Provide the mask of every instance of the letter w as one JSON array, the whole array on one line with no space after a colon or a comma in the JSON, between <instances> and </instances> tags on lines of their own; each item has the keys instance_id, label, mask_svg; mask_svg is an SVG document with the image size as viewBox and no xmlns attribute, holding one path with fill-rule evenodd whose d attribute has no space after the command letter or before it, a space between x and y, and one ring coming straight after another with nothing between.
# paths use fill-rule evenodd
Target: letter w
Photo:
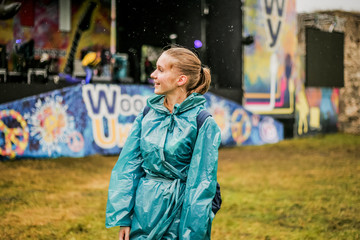
<instances>
[{"instance_id":1,"label":"letter w","mask_svg":"<svg viewBox=\"0 0 360 240\"><path fill-rule=\"evenodd\" d=\"M280 5L279 1L281 1L281 0L275 0L276 2L277 7L278 11L278 16L282 17L284 8L284 4L285 0L282 0L282 2L280 7ZM268 2L268 0L264 0L265 4L266 12L269 16L270 15L272 14L273 4L274 0L271 0L271 3L269 7Z\"/></svg>"},{"instance_id":2,"label":"letter w","mask_svg":"<svg viewBox=\"0 0 360 240\"><path fill-rule=\"evenodd\" d=\"M89 117L110 116L116 115L117 107L116 109L117 103L117 97L120 93L120 89L112 86L109 87L105 85L95 85L95 89L93 84L90 84L83 86L83 99L85 103L88 113Z\"/></svg>"},{"instance_id":3,"label":"letter w","mask_svg":"<svg viewBox=\"0 0 360 240\"><path fill-rule=\"evenodd\" d=\"M110 95L110 99L112 99L112 101L109 105L108 99L106 93L102 90L101 90L97 93L99 94L97 106L95 101L95 105L91 96L90 92L88 92L88 96L90 101L91 109L92 107L92 112L97 115L100 113L101 109L102 102L104 102L104 103L107 108L107 113L111 115L113 115L115 111L116 96L116 92L112 92L112 98Z\"/></svg>"}]
</instances>

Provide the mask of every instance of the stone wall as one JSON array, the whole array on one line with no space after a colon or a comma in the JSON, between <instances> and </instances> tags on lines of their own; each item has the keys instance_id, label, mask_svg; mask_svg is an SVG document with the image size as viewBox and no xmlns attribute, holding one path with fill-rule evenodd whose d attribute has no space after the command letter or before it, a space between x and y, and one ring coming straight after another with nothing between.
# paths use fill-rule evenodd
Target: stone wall
<instances>
[{"instance_id":1,"label":"stone wall","mask_svg":"<svg viewBox=\"0 0 360 240\"><path fill-rule=\"evenodd\" d=\"M344 87L340 88L338 122L338 128L340 132L355 134L360 134L360 13L337 11L318 12L302 14L298 14L298 30L299 52L300 56L305 54L305 27L315 27L324 31L334 31L343 32L345 36L344 45Z\"/></svg>"}]
</instances>

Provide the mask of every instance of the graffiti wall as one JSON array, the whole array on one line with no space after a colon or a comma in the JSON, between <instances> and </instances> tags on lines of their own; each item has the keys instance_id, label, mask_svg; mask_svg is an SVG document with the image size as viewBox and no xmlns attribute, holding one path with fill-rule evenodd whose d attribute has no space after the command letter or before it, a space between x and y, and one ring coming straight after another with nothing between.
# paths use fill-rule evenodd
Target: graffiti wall
<instances>
[{"instance_id":1,"label":"graffiti wall","mask_svg":"<svg viewBox=\"0 0 360 240\"><path fill-rule=\"evenodd\" d=\"M333 132L337 131L337 124L338 120L337 117L338 113L339 89L335 88L306 88L305 93L301 92L298 96L296 108L297 130L297 134L300 135L316 133L321 132Z\"/></svg>"},{"instance_id":2,"label":"graffiti wall","mask_svg":"<svg viewBox=\"0 0 360 240\"><path fill-rule=\"evenodd\" d=\"M147 97L153 94L153 88L141 85L89 84L87 85L79 85L62 89L0 105L0 155L1 159L18 158L36 158L65 156L80 157L95 154L118 154L124 144L135 118L145 106ZM283 125L272 118L249 113L242 106L210 93L205 94L207 101L207 108L221 128L223 146L248 145L257 145L277 142L283 139Z\"/></svg>"},{"instance_id":3,"label":"graffiti wall","mask_svg":"<svg viewBox=\"0 0 360 240\"><path fill-rule=\"evenodd\" d=\"M305 47L302 40L299 47L298 38L304 39L303 33L298 34L298 24L304 24L304 22L298 23L295 6L296 0L250 0L245 2L244 35L253 35L254 43L244 47L244 107L256 114L295 119L294 132L298 136L323 132L334 132L337 128L337 122L339 99L339 89L333 88L311 88L305 87Z\"/></svg>"},{"instance_id":4,"label":"graffiti wall","mask_svg":"<svg viewBox=\"0 0 360 240\"><path fill-rule=\"evenodd\" d=\"M295 86L296 84L296 98L295 133L299 136L315 134L320 132L324 133L335 132L337 131L339 107L339 88L333 88L305 87L305 77L304 56L300 56L297 64L300 66L300 77L296 79Z\"/></svg>"},{"instance_id":5,"label":"graffiti wall","mask_svg":"<svg viewBox=\"0 0 360 240\"><path fill-rule=\"evenodd\" d=\"M71 28L70 32L59 30L59 1L55 0L41 0L37 1L31 0L30 9L20 9L20 12L12 19L4 21L0 21L1 26L0 31L0 44L6 44L9 57L9 69L12 70L13 66L13 61L12 57L15 47L32 39L34 40L35 53L35 57L39 57L43 53L48 53L53 58L58 58L60 66L59 69L62 70L64 66L66 58L72 44L77 26L85 11L89 4L90 0L84 1L71 1L71 7L70 11L71 19ZM110 49L110 27L111 23L110 16L110 5L109 1L103 1L95 0L97 7L95 8L89 30L85 31L82 35L79 42L77 54L74 59L80 59L80 51L83 49L90 49L95 46L106 49ZM27 17L32 12L33 18L30 22Z\"/></svg>"},{"instance_id":6,"label":"graffiti wall","mask_svg":"<svg viewBox=\"0 0 360 240\"><path fill-rule=\"evenodd\" d=\"M334 16L319 16L310 14L311 18L309 15L301 15L298 19L298 55L297 62L298 76L295 80L296 92L296 97L295 132L298 136L311 135L318 133L323 133L336 132L338 129L338 123L340 89L335 87L312 87L306 86L306 67L305 69L306 50L305 31L306 27L323 26L323 31L327 32L329 28L328 24L336 21L337 22L335 30L343 33L345 21L339 18L335 18ZM326 81L326 79L321 79L322 81Z\"/></svg>"},{"instance_id":7,"label":"graffiti wall","mask_svg":"<svg viewBox=\"0 0 360 240\"><path fill-rule=\"evenodd\" d=\"M297 76L297 69L294 63L296 58L297 45L296 32L296 17L295 0L250 0L245 2L245 7L244 30L245 35L252 35L254 38L254 43L244 47L244 87L245 91L244 98L244 107L249 110L259 114L292 114L294 111L294 94L295 90L294 81Z\"/></svg>"}]
</instances>

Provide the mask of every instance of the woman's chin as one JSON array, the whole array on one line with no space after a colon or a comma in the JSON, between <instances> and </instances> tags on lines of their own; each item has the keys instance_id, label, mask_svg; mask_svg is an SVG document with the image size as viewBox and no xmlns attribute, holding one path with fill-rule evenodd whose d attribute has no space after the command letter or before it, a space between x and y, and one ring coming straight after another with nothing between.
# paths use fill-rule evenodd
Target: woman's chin
<instances>
[{"instance_id":1,"label":"woman's chin","mask_svg":"<svg viewBox=\"0 0 360 240\"><path fill-rule=\"evenodd\" d=\"M154 91L154 93L158 95L162 95L162 92L158 89L155 88Z\"/></svg>"}]
</instances>

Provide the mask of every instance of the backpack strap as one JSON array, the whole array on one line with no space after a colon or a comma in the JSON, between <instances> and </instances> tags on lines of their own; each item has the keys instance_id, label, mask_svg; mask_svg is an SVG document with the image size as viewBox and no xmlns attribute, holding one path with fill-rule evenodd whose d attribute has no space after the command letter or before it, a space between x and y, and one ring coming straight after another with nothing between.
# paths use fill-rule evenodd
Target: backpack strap
<instances>
[{"instance_id":1,"label":"backpack strap","mask_svg":"<svg viewBox=\"0 0 360 240\"><path fill-rule=\"evenodd\" d=\"M213 116L206 110L202 110L197 116L196 120L197 122L197 131L199 131L199 130L203 124L206 119L211 116Z\"/></svg>"},{"instance_id":2,"label":"backpack strap","mask_svg":"<svg viewBox=\"0 0 360 240\"><path fill-rule=\"evenodd\" d=\"M150 109L151 108L147 105L146 105L143 111L143 116L144 118L149 111Z\"/></svg>"},{"instance_id":3,"label":"backpack strap","mask_svg":"<svg viewBox=\"0 0 360 240\"><path fill-rule=\"evenodd\" d=\"M221 207L222 201L222 200L219 182L218 184L218 181L216 187L216 192L212 202L212 211L215 215L218 212ZM213 116L206 110L202 110L198 115L196 119L197 123L197 132L199 132L199 130L203 124L206 119L211 116Z\"/></svg>"},{"instance_id":4,"label":"backpack strap","mask_svg":"<svg viewBox=\"0 0 360 240\"><path fill-rule=\"evenodd\" d=\"M219 210L220 210L222 202L222 200L220 188L220 185L217 181L216 192L212 202L212 210L215 215Z\"/></svg>"}]
</instances>

